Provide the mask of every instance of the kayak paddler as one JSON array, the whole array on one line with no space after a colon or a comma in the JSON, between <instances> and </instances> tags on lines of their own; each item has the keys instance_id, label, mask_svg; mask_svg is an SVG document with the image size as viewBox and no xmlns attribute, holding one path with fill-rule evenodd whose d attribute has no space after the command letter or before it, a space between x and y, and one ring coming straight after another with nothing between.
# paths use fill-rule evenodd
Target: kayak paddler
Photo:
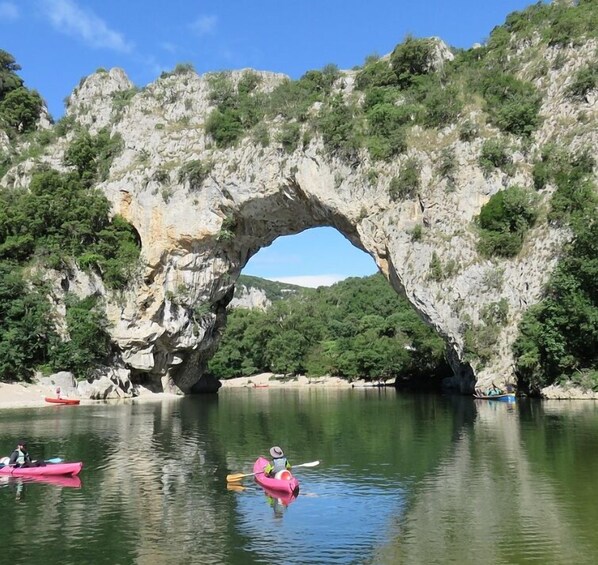
<instances>
[{"instance_id":1,"label":"kayak paddler","mask_svg":"<svg viewBox=\"0 0 598 565\"><path fill-rule=\"evenodd\" d=\"M279 446L275 446L270 449L270 454L272 458L272 462L267 465L264 469L264 474L267 476L280 478L278 474L284 471L290 471L291 465L285 456L283 450Z\"/></svg>"},{"instance_id":2,"label":"kayak paddler","mask_svg":"<svg viewBox=\"0 0 598 565\"><path fill-rule=\"evenodd\" d=\"M9 461L9 466L22 467L27 467L33 465L30 457L27 450L27 444L24 440L20 440L18 443L16 448L11 455Z\"/></svg>"}]
</instances>

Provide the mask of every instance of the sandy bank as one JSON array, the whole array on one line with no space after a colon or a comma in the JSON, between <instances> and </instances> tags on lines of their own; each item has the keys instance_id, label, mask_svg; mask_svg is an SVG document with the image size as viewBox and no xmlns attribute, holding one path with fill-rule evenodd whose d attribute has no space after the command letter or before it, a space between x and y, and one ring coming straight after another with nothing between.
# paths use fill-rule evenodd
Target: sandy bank
<instances>
[{"instance_id":1,"label":"sandy bank","mask_svg":"<svg viewBox=\"0 0 598 565\"><path fill-rule=\"evenodd\" d=\"M27 408L56 407L56 405L45 402L44 398L47 396L54 397L55 393L54 387L48 387L35 384L13 383L0 383L0 409L19 408ZM81 399L80 404L85 405L105 404L108 403L121 404L127 402L132 402L136 403L169 400L182 398L182 396L164 393L153 393L141 387L139 396L131 399L121 399L104 401L100 401L85 399Z\"/></svg>"},{"instance_id":2,"label":"sandy bank","mask_svg":"<svg viewBox=\"0 0 598 565\"><path fill-rule=\"evenodd\" d=\"M242 377L222 381L222 389L245 388L283 388L306 387L357 388L372 387L376 385L362 380L350 382L336 377L328 377L309 378L304 376L288 377L271 373L264 373L248 377ZM0 409L51 407L55 405L45 402L44 398L48 396L53 397L55 393L54 387L42 386L38 384L12 383L0 383ZM167 400L179 399L183 396L164 393L154 393L141 387L139 396L134 398L100 401L85 399L81 399L80 405L89 405L111 403L117 404L128 403L153 402Z\"/></svg>"},{"instance_id":3,"label":"sandy bank","mask_svg":"<svg viewBox=\"0 0 598 565\"><path fill-rule=\"evenodd\" d=\"M341 378L328 376L313 378L309 378L305 376L300 376L288 377L271 373L264 373L248 377L241 377L222 381L222 389L233 388L258 388L262 387L274 388L301 387L310 386L319 387L350 388L373 387L378 383L372 383L361 380L357 380L350 382Z\"/></svg>"}]
</instances>

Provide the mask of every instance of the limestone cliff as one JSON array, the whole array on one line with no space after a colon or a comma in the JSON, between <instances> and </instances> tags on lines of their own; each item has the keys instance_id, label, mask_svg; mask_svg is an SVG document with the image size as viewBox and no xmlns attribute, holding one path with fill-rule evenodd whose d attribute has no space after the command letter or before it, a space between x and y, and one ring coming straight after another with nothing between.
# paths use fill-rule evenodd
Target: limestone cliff
<instances>
[{"instance_id":1,"label":"limestone cliff","mask_svg":"<svg viewBox=\"0 0 598 565\"><path fill-rule=\"evenodd\" d=\"M122 136L125 150L112 162L108 179L99 185L117 212L134 225L142 243L142 263L137 277L126 291L113 294L105 290L112 337L123 365L138 375L144 373L167 389L177 388L187 393L197 383L221 332L237 278L250 257L282 235L294 234L316 226L333 226L357 247L370 254L396 291L404 293L420 314L446 338L455 372L454 389L470 391L475 380L503 382L513 379L511 347L523 312L538 299L568 237L568 230L540 221L526 237L523 250L513 259L483 259L477 251L476 215L492 195L510 185L532 186L531 162L549 140L570 148L595 147L598 141L596 93L591 91L583 102L573 101L565 94L576 72L595 56L597 45L592 39L574 47L550 46L533 39L516 47L525 55L516 75L533 83L541 94L541 125L529 139L510 138L512 171L483 171L478 158L484 140L502 136L489 122L475 97L464 107L455 123L442 128L411 127L405 152L387 161L374 161L364 148L351 163L325 150L321 135L305 136L302 143L289 152L281 134L285 120L281 117L264 120L271 138L267 146L248 134L229 148L220 148L206 132L206 122L217 104L213 101L214 75L199 76L191 70L165 75L138 92L120 68L89 75L68 99L67 116L94 133L105 127ZM475 328L480 323L482 309L503 299L508 303L508 318L499 333L493 356L484 364L464 356L465 319ZM417 162L420 182L416 193L402 200L391 199L388 185L410 163ZM342 71L332 87L345 100L363 98L355 87L356 71ZM51 146L41 159L59 169L72 132ZM255 92L269 92L287 79L281 74L252 71L259 83ZM438 173L439 158L448 146L456 157L456 167L449 180ZM209 165L200 181L184 174L184 165L198 160ZM29 168L26 162L11 170L16 185L26 185ZM460 128L464 122L475 124L479 134L470 140L459 136ZM435 254L443 269L443 277L432 277L429 270ZM234 87L250 72L241 70L225 75ZM549 185L538 193L545 205L555 187ZM77 286L78 275L70 287L87 293L91 283ZM92 279L94 288L103 287L100 280ZM451 55L441 48L439 58ZM318 103L309 112L318 112Z\"/></svg>"}]
</instances>

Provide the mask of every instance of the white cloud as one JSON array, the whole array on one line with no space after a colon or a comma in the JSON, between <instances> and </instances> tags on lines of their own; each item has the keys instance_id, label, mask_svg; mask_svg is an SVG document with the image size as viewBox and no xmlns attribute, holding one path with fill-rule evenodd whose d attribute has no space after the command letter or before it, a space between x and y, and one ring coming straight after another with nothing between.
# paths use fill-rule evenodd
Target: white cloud
<instances>
[{"instance_id":1,"label":"white cloud","mask_svg":"<svg viewBox=\"0 0 598 565\"><path fill-rule=\"evenodd\" d=\"M95 48L104 48L127 53L132 52L132 44L126 41L122 34L109 28L105 21L89 10L81 7L73 0L39 0L43 12L57 31L82 40L88 45Z\"/></svg>"},{"instance_id":2,"label":"white cloud","mask_svg":"<svg viewBox=\"0 0 598 565\"><path fill-rule=\"evenodd\" d=\"M212 33L215 29L218 22L218 17L213 15L200 15L194 22L190 24L190 27L197 35L202 36Z\"/></svg>"},{"instance_id":3,"label":"white cloud","mask_svg":"<svg viewBox=\"0 0 598 565\"><path fill-rule=\"evenodd\" d=\"M346 275L332 274L326 274L324 275L311 275L299 276L277 277L264 277L265 279L306 287L316 288L320 286L330 286L346 278Z\"/></svg>"},{"instance_id":4,"label":"white cloud","mask_svg":"<svg viewBox=\"0 0 598 565\"><path fill-rule=\"evenodd\" d=\"M178 51L178 47L174 44L170 42L161 42L160 45L161 48L166 51L173 54L177 52Z\"/></svg>"},{"instance_id":5,"label":"white cloud","mask_svg":"<svg viewBox=\"0 0 598 565\"><path fill-rule=\"evenodd\" d=\"M19 12L17 7L15 4L8 2L0 2L0 22L7 21L13 21L19 18Z\"/></svg>"}]
</instances>

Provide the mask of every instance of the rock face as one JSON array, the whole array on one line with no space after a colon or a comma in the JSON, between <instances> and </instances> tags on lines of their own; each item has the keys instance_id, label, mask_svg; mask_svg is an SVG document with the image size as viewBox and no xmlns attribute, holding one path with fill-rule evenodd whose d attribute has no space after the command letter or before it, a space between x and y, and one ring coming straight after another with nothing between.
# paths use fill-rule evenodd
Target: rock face
<instances>
[{"instance_id":1,"label":"rock face","mask_svg":"<svg viewBox=\"0 0 598 565\"><path fill-rule=\"evenodd\" d=\"M133 95L125 106L113 103L119 93L131 92L132 84L119 68L90 75L70 97L67 114L94 133L104 126L123 137L125 150L113 162L108 179L99 186L112 203L113 212L123 216L136 227L142 244L142 265L130 288L116 296L104 290L113 341L132 377L153 381L158 388L188 392L200 381L223 328L237 277L250 257L282 235L294 234L316 226L336 227L351 243L371 256L397 292L404 293L424 319L444 335L456 376L451 383L455 390L470 391L477 377L480 387L493 379L497 384L513 379L512 345L522 313L538 299L569 233L543 222L526 237L525 248L515 259L486 260L479 257L474 219L491 196L508 185L532 186L530 156L548 140L567 140L570 147L597 146L597 128L587 128L577 135L571 132L578 112L584 111L586 123L596 123L596 104L573 105L564 94L576 70L594 55L596 44L567 49L546 48L540 58L550 61L561 56L566 62L538 78L524 69L521 76L535 81L544 94L542 109L543 124L529 146L515 140L512 158L517 170L511 178L499 170L487 176L477 163L483 140L499 134L482 120L476 108L467 108L460 121L481 122L482 135L470 142L459 139L458 124L439 130L411 129L408 152L389 163L373 163L364 150L358 163L350 165L327 154L318 136L290 154L276 140L264 148L247 136L231 149L219 150L205 133L205 123L212 109L209 77L189 72L165 76ZM483 308L503 299L508 303L508 319L499 336L493 358L482 368L464 357L464 319L479 324ZM389 184L410 158L419 162L421 185L417 197L395 203L389 196ZM451 188L436 170L442 148L451 146L458 161ZM194 160L211 163L211 170L201 184L187 181L180 168ZM282 75L260 72L260 89L270 90L286 78ZM429 275L434 252L439 259L448 274L439 281ZM347 72L339 82L343 96L351 96L354 74ZM64 142L47 159L59 163ZM540 193L544 203L554 189L549 186ZM273 139L281 123L268 123ZM230 73L230 80L238 82L244 71ZM421 238L412 235L419 225ZM376 178L367 173L376 166Z\"/></svg>"},{"instance_id":2,"label":"rock face","mask_svg":"<svg viewBox=\"0 0 598 565\"><path fill-rule=\"evenodd\" d=\"M252 287L248 287L244 285L241 285L230 303L231 308L257 309L262 310L266 310L273 303L268 299L264 290Z\"/></svg>"}]
</instances>

